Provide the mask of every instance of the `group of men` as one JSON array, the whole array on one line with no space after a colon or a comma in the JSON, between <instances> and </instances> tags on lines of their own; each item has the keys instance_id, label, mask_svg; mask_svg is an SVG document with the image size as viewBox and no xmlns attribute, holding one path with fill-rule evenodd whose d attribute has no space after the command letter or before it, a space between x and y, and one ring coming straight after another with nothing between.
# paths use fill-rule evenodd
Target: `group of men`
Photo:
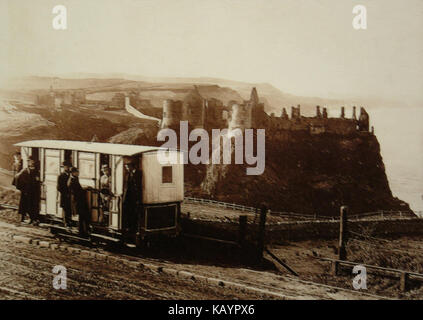
<instances>
[{"instance_id":1,"label":"group of men","mask_svg":"<svg viewBox=\"0 0 423 320\"><path fill-rule=\"evenodd\" d=\"M82 234L88 234L89 210L85 191L79 183L79 170L75 167L73 167L69 161L65 161L62 163L63 171L58 177L57 184L57 189L60 194L60 206L63 210L64 214L64 223L67 228L72 228L72 215L76 215L79 216L79 229Z\"/></svg>"},{"instance_id":2,"label":"group of men","mask_svg":"<svg viewBox=\"0 0 423 320\"><path fill-rule=\"evenodd\" d=\"M57 189L60 194L60 206L63 210L64 214L64 223L67 228L72 228L72 216L79 216L79 231L84 235L88 234L88 229L90 218L89 206L87 200L86 191L81 185L79 181L79 170L68 161L62 163L63 170L57 180ZM21 197L19 207L19 213L21 216L21 222L25 221L25 217L28 213L30 219L29 223L35 224L39 224L39 219L41 188L39 173L36 163L31 157L28 157L28 167L23 169L21 153L14 153L13 173L14 177L12 183L17 189L21 191ZM140 171L136 167L132 161L126 161L125 166L126 171L122 201L122 227L124 233L129 233L133 234L136 232L138 217L142 203L142 176ZM100 179L100 206L102 209L102 213L107 215L110 208L110 201L113 196L111 188L112 179L111 176L111 170L107 164L103 164L102 169L103 174Z\"/></svg>"},{"instance_id":3,"label":"group of men","mask_svg":"<svg viewBox=\"0 0 423 320\"><path fill-rule=\"evenodd\" d=\"M64 213L64 222L66 227L71 228L72 226L72 216L79 216L79 229L82 234L87 234L90 217L86 194L86 190L82 188L79 182L79 171L76 167L72 167L70 161L65 161L62 163L63 171L59 176L57 182L57 189L60 194L60 205ZM107 164L102 166L103 174L100 179L100 197L101 207L103 212L109 212L109 207L110 199L113 194L111 192L111 171Z\"/></svg>"}]
</instances>

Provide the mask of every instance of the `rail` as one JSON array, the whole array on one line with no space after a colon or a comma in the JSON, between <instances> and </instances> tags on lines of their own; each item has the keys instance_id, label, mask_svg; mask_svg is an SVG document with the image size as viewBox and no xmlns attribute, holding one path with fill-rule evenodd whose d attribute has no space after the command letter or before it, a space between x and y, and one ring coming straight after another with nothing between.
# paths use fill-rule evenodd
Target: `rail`
<instances>
[{"instance_id":1,"label":"rail","mask_svg":"<svg viewBox=\"0 0 423 320\"><path fill-rule=\"evenodd\" d=\"M14 205L4 204L0 203L0 209L9 209L18 210L18 206Z\"/></svg>"}]
</instances>

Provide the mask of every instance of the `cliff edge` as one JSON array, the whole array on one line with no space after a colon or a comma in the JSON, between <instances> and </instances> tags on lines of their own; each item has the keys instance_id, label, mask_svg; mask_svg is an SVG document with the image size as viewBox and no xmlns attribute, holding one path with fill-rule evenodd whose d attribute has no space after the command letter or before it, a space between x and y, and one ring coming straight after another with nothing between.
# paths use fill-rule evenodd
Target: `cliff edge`
<instances>
[{"instance_id":1,"label":"cliff edge","mask_svg":"<svg viewBox=\"0 0 423 320\"><path fill-rule=\"evenodd\" d=\"M264 174L257 176L247 176L246 171L247 165L207 165L201 183L187 184L186 194L194 196L215 199L228 202L256 206L263 202L267 203L273 211L288 211L331 216L339 214L339 206L348 205L352 214L357 214L379 210L410 210L409 205L393 196L390 189L376 136L367 132L357 132L349 135L325 134L313 135L305 131L293 131L285 130L278 133L266 132L266 164ZM190 172L193 168L187 167L187 179L191 176ZM197 168L196 176L200 173Z\"/></svg>"}]
</instances>

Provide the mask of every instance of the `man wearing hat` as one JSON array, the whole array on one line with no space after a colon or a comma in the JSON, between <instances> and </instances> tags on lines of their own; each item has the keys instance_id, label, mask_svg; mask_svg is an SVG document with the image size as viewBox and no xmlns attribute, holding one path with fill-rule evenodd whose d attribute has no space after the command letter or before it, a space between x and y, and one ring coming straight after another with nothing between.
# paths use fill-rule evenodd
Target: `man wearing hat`
<instances>
[{"instance_id":1,"label":"man wearing hat","mask_svg":"<svg viewBox=\"0 0 423 320\"><path fill-rule=\"evenodd\" d=\"M63 168L63 172L58 176L57 185L57 189L60 193L60 206L64 212L64 220L66 227L71 227L72 217L71 209L70 194L69 189L67 184L70 177L70 171L71 163L68 161L64 161L62 164Z\"/></svg>"},{"instance_id":2,"label":"man wearing hat","mask_svg":"<svg viewBox=\"0 0 423 320\"><path fill-rule=\"evenodd\" d=\"M125 165L126 173L124 182L123 203L122 210L123 208L122 226L123 224L124 233L128 233L132 234L137 231L137 226L138 214L140 213L140 209L142 205L142 175L135 165L133 159L125 159Z\"/></svg>"},{"instance_id":3,"label":"man wearing hat","mask_svg":"<svg viewBox=\"0 0 423 320\"><path fill-rule=\"evenodd\" d=\"M80 184L79 179L79 170L75 167L70 168L70 177L68 181L68 186L70 194L70 198L72 215L78 215L79 219L79 229L80 233L84 236L88 234L89 214L88 209L88 205L87 201L86 192Z\"/></svg>"},{"instance_id":4,"label":"man wearing hat","mask_svg":"<svg viewBox=\"0 0 423 320\"><path fill-rule=\"evenodd\" d=\"M26 214L28 214L30 218L30 223L39 224L39 214L40 192L41 190L40 185L40 181L36 167L35 161L30 156L28 159L28 167L21 170L17 177L16 185L17 189L21 191L21 196L19 206L19 214L21 214L21 222L23 222Z\"/></svg>"}]
</instances>

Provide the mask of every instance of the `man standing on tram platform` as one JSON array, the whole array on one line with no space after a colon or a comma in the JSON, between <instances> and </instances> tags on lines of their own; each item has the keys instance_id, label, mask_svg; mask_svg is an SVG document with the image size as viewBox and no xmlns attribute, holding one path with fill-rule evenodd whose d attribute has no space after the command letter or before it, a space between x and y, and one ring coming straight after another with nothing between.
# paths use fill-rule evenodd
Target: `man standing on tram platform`
<instances>
[{"instance_id":1,"label":"man standing on tram platform","mask_svg":"<svg viewBox=\"0 0 423 320\"><path fill-rule=\"evenodd\" d=\"M134 235L137 230L137 226L138 214L142 204L142 176L141 172L137 169L134 163L133 159L132 159L125 163L126 174L125 185L123 196L123 228L125 234L129 233Z\"/></svg>"},{"instance_id":2,"label":"man standing on tram platform","mask_svg":"<svg viewBox=\"0 0 423 320\"><path fill-rule=\"evenodd\" d=\"M71 164L69 161L65 161L62 163L64 171L58 176L57 185L57 189L60 193L60 206L64 212L65 227L71 227L72 219L71 205L70 194L69 188L67 184L70 177L70 170Z\"/></svg>"},{"instance_id":3,"label":"man standing on tram platform","mask_svg":"<svg viewBox=\"0 0 423 320\"><path fill-rule=\"evenodd\" d=\"M77 215L79 220L79 231L81 235L86 236L88 235L89 227L89 210L87 200L86 190L84 190L80 184L79 179L79 171L76 167L72 167L70 171L71 172L70 177L67 184L69 189L70 195L70 199L71 209L72 215Z\"/></svg>"}]
</instances>

